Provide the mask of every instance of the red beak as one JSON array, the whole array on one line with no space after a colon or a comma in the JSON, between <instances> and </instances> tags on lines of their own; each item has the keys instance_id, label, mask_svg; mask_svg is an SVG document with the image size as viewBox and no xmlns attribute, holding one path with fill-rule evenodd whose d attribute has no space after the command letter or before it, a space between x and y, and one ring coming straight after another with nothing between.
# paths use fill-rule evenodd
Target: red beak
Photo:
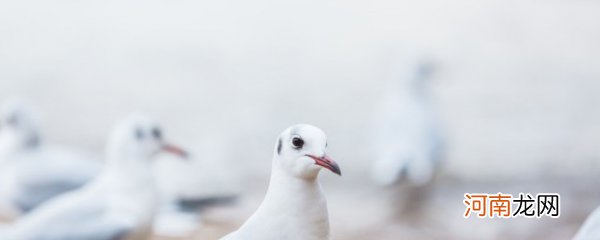
<instances>
[{"instance_id":1,"label":"red beak","mask_svg":"<svg viewBox=\"0 0 600 240\"><path fill-rule=\"evenodd\" d=\"M184 150L181 148L177 146L166 143L164 143L162 149L163 151L171 153L178 156L182 158L188 158L188 153Z\"/></svg>"},{"instance_id":2,"label":"red beak","mask_svg":"<svg viewBox=\"0 0 600 240\"><path fill-rule=\"evenodd\" d=\"M324 155L321 157L317 157L310 155L305 155L311 158L315 161L315 164L323 167L331 171L336 174L341 176L341 171L337 163L331 159L326 155Z\"/></svg>"}]
</instances>

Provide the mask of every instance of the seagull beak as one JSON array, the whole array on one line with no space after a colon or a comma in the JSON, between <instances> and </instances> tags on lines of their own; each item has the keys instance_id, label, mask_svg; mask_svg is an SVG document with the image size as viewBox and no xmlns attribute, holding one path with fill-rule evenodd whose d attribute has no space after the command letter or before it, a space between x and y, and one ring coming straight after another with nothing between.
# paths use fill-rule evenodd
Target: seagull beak
<instances>
[{"instance_id":1,"label":"seagull beak","mask_svg":"<svg viewBox=\"0 0 600 240\"><path fill-rule=\"evenodd\" d=\"M336 174L341 176L341 171L337 163L331 159L326 155L321 156L323 157L318 157L310 155L305 155L311 158L315 161L315 164L323 167L331 171Z\"/></svg>"},{"instance_id":2,"label":"seagull beak","mask_svg":"<svg viewBox=\"0 0 600 240\"><path fill-rule=\"evenodd\" d=\"M181 148L177 146L166 143L164 145L163 143L162 149L163 151L171 153L185 159L189 158L188 157L188 153L184 150Z\"/></svg>"}]
</instances>

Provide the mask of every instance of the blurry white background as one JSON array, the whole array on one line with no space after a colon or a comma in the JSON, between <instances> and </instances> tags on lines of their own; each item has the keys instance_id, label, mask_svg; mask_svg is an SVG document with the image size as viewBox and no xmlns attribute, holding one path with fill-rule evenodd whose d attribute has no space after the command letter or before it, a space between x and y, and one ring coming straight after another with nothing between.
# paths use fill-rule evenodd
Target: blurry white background
<instances>
[{"instance_id":1,"label":"blurry white background","mask_svg":"<svg viewBox=\"0 0 600 240\"><path fill-rule=\"evenodd\" d=\"M212 151L210 162L231 167L241 179L256 186L245 190L250 197L245 209L232 215L241 221L254 210L265 190L276 135L292 123L305 122L319 126L329 134L330 153L341 165L344 175L340 178L323 173L324 187L330 199L333 233L338 239L396 239L406 233L395 223L386 231L379 216L388 211L376 194L382 194L369 181L368 172L371 161L367 138L373 109L392 79L388 76L390 51L410 55L428 55L436 61L436 71L431 91L441 113L448 147L443 173L458 184L441 185L436 202L452 203L452 210L424 235L405 235L413 238L482 238L470 235L473 227L489 238L510 230L515 236L569 238L589 210L600 203L600 192L583 184L595 183L600 167L600 24L600 3L592 1L342 1L70 1L25 1L0 2L0 100L15 95L28 99L42 115L45 135L53 142L78 146L102 152L108 132L113 123L129 112L142 111L160 120L173 140L195 152ZM510 186L520 186L523 181L536 186L520 190L536 193L538 189L561 193L565 207L559 220L548 223L561 226L554 235L544 232L543 221L529 220L521 229L512 224L509 230L496 220L463 220L462 193L476 191L517 193ZM589 202L570 208L580 196L568 191L581 188ZM366 194L371 201L361 210L354 210ZM449 225L450 218L460 220Z\"/></svg>"}]
</instances>

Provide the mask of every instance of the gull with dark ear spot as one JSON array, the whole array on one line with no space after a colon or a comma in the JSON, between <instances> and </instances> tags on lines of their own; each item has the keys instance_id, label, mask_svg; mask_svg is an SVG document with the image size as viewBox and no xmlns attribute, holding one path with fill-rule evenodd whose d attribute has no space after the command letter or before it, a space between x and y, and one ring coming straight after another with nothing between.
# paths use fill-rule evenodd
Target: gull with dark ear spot
<instances>
[{"instance_id":1,"label":"gull with dark ear spot","mask_svg":"<svg viewBox=\"0 0 600 240\"><path fill-rule=\"evenodd\" d=\"M4 215L19 215L29 211L46 201L65 192L79 188L98 174L102 167L102 162L84 153L75 150L48 145L44 140L35 115L24 101L17 99L12 99L5 102L0 113L0 212Z\"/></svg>"},{"instance_id":2,"label":"gull with dark ear spot","mask_svg":"<svg viewBox=\"0 0 600 240\"><path fill-rule=\"evenodd\" d=\"M107 164L103 172L91 182L79 189L62 195L47 202L27 215L20 219L4 231L0 232L0 239L9 240L66 239L89 239L102 240L125 239L147 239L151 231L152 221L157 207L158 195L151 165L154 157L160 152L166 151L186 158L186 152L175 146L167 143L163 138L154 133L161 128L153 121L145 117L137 115L126 119L115 128L109 138L107 150Z\"/></svg>"},{"instance_id":3,"label":"gull with dark ear spot","mask_svg":"<svg viewBox=\"0 0 600 240\"><path fill-rule=\"evenodd\" d=\"M304 124L300 124L289 127L277 138L272 165L272 171L269 186L264 200L253 215L236 231L222 238L222 240L243 240L250 239L273 240L321 240L330 239L328 213L326 200L317 178L320 170L324 169L340 176L341 171L337 163L326 155L327 137L319 128Z\"/></svg>"}]
</instances>

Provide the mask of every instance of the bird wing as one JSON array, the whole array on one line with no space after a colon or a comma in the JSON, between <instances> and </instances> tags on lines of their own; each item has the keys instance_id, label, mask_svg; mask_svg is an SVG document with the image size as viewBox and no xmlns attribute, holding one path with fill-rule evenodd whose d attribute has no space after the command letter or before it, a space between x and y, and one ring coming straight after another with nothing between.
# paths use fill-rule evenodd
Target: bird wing
<instances>
[{"instance_id":1,"label":"bird wing","mask_svg":"<svg viewBox=\"0 0 600 240\"><path fill-rule=\"evenodd\" d=\"M23 211L28 212L48 200L63 193L79 188L84 183L78 184L73 182L65 181L59 181L62 179L55 179L52 181L29 181L21 185L18 193L13 200L16 206Z\"/></svg>"},{"instance_id":2,"label":"bird wing","mask_svg":"<svg viewBox=\"0 0 600 240\"><path fill-rule=\"evenodd\" d=\"M127 232L131 225L124 222L124 218L113 217L108 211L108 204L107 199L103 193L105 190L103 185L97 182L93 182L92 184L79 190L64 194L45 203L38 208L15 223L11 236L15 239L111 239L119 239L118 237Z\"/></svg>"},{"instance_id":3,"label":"bird wing","mask_svg":"<svg viewBox=\"0 0 600 240\"><path fill-rule=\"evenodd\" d=\"M51 150L45 150L43 151L25 156L22 162L17 169L16 179L18 190L14 197L15 204L23 211L29 211L44 202L63 193L79 188L97 175L101 168L101 163L82 158L70 153Z\"/></svg>"}]
</instances>

